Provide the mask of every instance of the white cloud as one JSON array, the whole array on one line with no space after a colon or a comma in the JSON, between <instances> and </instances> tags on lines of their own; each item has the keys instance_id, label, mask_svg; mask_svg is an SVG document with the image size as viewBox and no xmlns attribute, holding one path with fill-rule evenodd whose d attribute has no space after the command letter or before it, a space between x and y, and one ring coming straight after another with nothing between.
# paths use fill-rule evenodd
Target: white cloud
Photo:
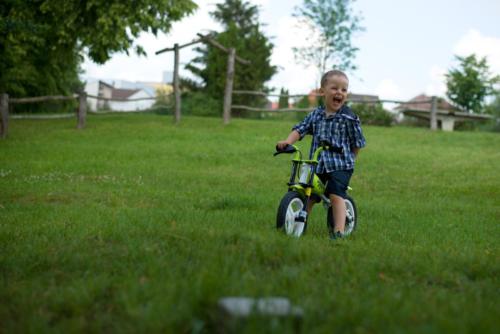
<instances>
[{"instance_id":1,"label":"white cloud","mask_svg":"<svg viewBox=\"0 0 500 334\"><path fill-rule=\"evenodd\" d=\"M396 99L396 100L401 98L402 96L400 86L395 83L392 79L388 78L381 81L380 81L375 90L377 95L382 99L392 99L392 100Z\"/></svg>"},{"instance_id":2,"label":"white cloud","mask_svg":"<svg viewBox=\"0 0 500 334\"><path fill-rule=\"evenodd\" d=\"M267 6L269 2L269 0L250 0L251 3L255 5L262 6Z\"/></svg>"},{"instance_id":3,"label":"white cloud","mask_svg":"<svg viewBox=\"0 0 500 334\"><path fill-rule=\"evenodd\" d=\"M480 57L486 57L491 71L496 74L500 73L500 38L485 36L475 29L471 29L466 34L462 36L454 46L452 51L454 55L467 56L474 54ZM445 67L437 65L433 65L429 71L429 82L426 87L425 92L428 95L445 96L447 90L446 85L446 79L445 75L452 66L454 59L450 59L450 63Z\"/></svg>"},{"instance_id":4,"label":"white cloud","mask_svg":"<svg viewBox=\"0 0 500 334\"><path fill-rule=\"evenodd\" d=\"M435 95L436 96L444 96L447 90L446 83L446 79L445 75L447 72L447 70L443 68L433 64L429 73L430 75L430 83L426 86L425 93L426 95L431 96Z\"/></svg>"},{"instance_id":5,"label":"white cloud","mask_svg":"<svg viewBox=\"0 0 500 334\"><path fill-rule=\"evenodd\" d=\"M297 19L292 17L285 17L279 20L275 34L276 38L274 39L275 45L271 59L271 63L279 66L278 72L269 83L280 88L282 84L293 94L305 94L317 86L316 82L318 81L316 68L311 67L297 66L293 51L293 47L300 46L300 42L308 39L308 35L306 31L297 26Z\"/></svg>"},{"instance_id":6,"label":"white cloud","mask_svg":"<svg viewBox=\"0 0 500 334\"><path fill-rule=\"evenodd\" d=\"M482 35L477 29L471 29L458 41L453 50L454 53L461 56L467 56L471 54L475 54L480 57L487 57L488 63L493 73L500 73L500 38L487 36Z\"/></svg>"}]
</instances>

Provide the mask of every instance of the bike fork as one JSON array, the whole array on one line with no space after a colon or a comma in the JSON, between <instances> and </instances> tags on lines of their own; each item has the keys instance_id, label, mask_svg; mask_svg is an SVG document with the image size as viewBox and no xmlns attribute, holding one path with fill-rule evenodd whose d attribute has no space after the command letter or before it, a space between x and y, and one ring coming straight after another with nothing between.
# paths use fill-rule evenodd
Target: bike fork
<instances>
[{"instance_id":1,"label":"bike fork","mask_svg":"<svg viewBox=\"0 0 500 334\"><path fill-rule=\"evenodd\" d=\"M300 212L299 210L299 212L295 218L295 222L296 222L293 234L298 237L301 236L305 228L306 223L308 218L307 205L309 201L311 193L311 188L306 188L305 190L305 194L306 196L304 206Z\"/></svg>"}]
</instances>

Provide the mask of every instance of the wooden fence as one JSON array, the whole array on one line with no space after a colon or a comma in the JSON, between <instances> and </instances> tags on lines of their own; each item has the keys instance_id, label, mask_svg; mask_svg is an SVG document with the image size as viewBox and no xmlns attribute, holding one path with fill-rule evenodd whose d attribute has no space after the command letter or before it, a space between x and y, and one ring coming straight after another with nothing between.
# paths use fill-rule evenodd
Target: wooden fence
<instances>
[{"instance_id":1,"label":"wooden fence","mask_svg":"<svg viewBox=\"0 0 500 334\"><path fill-rule=\"evenodd\" d=\"M393 103L402 105L406 105L431 104L430 117L430 130L437 130L437 107L438 101L436 96L432 96L431 99L427 100L413 101L415 102L406 101L383 99L372 100L358 99L349 99L350 102L357 103L366 103L370 104L379 103ZM232 105L231 108L236 109L259 112L290 112L311 111L311 108L280 108L276 109L260 108L242 105ZM288 98L293 97L302 97L311 96L311 94L301 94L289 95L277 94L255 91L235 90L232 94L245 95L249 95L267 97L271 96L274 97L284 97ZM319 97L319 94L313 94L314 97Z\"/></svg>"},{"instance_id":2,"label":"wooden fence","mask_svg":"<svg viewBox=\"0 0 500 334\"><path fill-rule=\"evenodd\" d=\"M182 45L174 44L174 47L170 47L159 50L155 54L157 55L166 52L174 52L174 80L173 87L174 85L175 104L175 122L179 124L181 117L181 95L179 75L179 64L180 58L179 53L180 49L203 42L209 44L222 51L228 54L228 58L226 76L226 82L223 107L223 120L224 124L228 124L230 122L231 114L231 110L234 76L234 68L235 62L245 65L249 65L251 62L238 56L234 47L225 47L219 43L209 35L198 34L199 39L193 41Z\"/></svg>"},{"instance_id":3,"label":"wooden fence","mask_svg":"<svg viewBox=\"0 0 500 334\"><path fill-rule=\"evenodd\" d=\"M77 121L77 129L82 129L85 127L86 115L87 111L86 104L87 93L81 92L72 96L42 96L38 97L16 98L10 98L8 94L4 93L0 94L0 115L1 119L0 134L0 138L6 138L8 134L9 118L9 105L53 101L63 101L78 100L78 108L76 113Z\"/></svg>"},{"instance_id":4,"label":"wooden fence","mask_svg":"<svg viewBox=\"0 0 500 334\"><path fill-rule=\"evenodd\" d=\"M34 103L52 101L63 101L78 100L78 107L76 111L77 125L76 124L77 129L84 129L86 122L86 117L88 112L87 107L87 98L90 98L105 101L130 102L148 100L156 100L156 97L138 98L130 99L108 98L101 97L89 94L85 92L81 92L72 96L46 96L22 98L12 98L7 94L0 94L0 138L6 138L8 134L9 120L13 118L50 119L61 118L67 118L74 117L73 114L55 115L20 116L10 115L9 110L11 105L19 104ZM171 105L161 105L160 108L171 108Z\"/></svg>"}]
</instances>

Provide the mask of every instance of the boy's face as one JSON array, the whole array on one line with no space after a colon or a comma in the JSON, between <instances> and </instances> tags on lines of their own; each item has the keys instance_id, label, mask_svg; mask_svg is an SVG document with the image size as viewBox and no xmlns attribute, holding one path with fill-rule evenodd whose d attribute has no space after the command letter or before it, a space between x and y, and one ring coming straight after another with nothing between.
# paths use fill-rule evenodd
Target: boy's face
<instances>
[{"instance_id":1,"label":"boy's face","mask_svg":"<svg viewBox=\"0 0 500 334\"><path fill-rule=\"evenodd\" d=\"M333 75L328 77L326 82L320 89L320 93L324 96L325 104L327 111L334 112L338 111L342 106L346 102L348 94L348 87L349 83L347 78L341 75Z\"/></svg>"}]
</instances>

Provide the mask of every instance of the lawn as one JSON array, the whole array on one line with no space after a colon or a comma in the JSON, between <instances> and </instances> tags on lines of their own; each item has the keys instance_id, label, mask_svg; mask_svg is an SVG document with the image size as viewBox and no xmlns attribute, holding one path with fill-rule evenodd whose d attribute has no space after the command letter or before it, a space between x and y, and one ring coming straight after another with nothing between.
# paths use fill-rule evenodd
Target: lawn
<instances>
[{"instance_id":1,"label":"lawn","mask_svg":"<svg viewBox=\"0 0 500 334\"><path fill-rule=\"evenodd\" d=\"M224 127L221 119L186 117L176 127L169 116L137 115L89 116L86 130L75 130L75 120L12 120L8 139L0 141L0 333L43 332L156 332L179 333L214 332L218 327L217 300L224 296L285 297L304 310L302 329L304 333L470 333L495 333L500 327L500 135L491 133L471 132L431 132L426 129L398 127L364 127L368 146L361 152L351 184L359 215L359 229L348 240L328 240L325 210L318 206L312 214L307 235L299 239L286 237L275 230L276 209L286 190L289 172L288 156L272 157L275 142L287 136L293 121L236 120ZM272 323L261 320L247 323L246 331L288 331L289 322ZM309 141L305 140L298 145L307 150Z\"/></svg>"}]
</instances>

